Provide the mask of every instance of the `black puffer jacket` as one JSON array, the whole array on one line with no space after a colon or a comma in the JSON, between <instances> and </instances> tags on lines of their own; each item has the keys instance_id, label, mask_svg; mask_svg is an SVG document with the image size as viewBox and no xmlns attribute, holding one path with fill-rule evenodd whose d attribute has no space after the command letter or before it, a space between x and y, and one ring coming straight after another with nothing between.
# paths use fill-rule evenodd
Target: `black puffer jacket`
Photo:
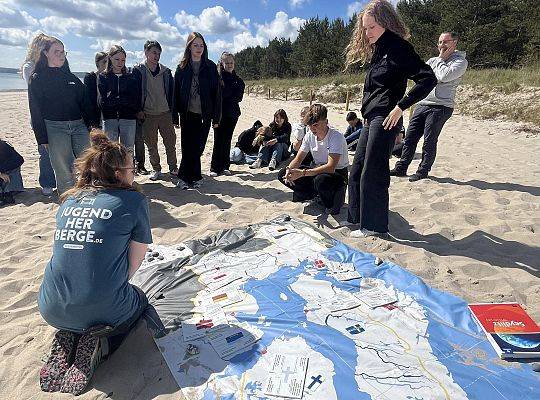
<instances>
[{"instance_id":1,"label":"black puffer jacket","mask_svg":"<svg viewBox=\"0 0 540 400\"><path fill-rule=\"evenodd\" d=\"M199 73L199 86L201 102L202 116L205 119L211 119L214 124L220 123L221 117L222 105L221 84L215 63L210 60L206 60L206 62L201 62ZM191 63L189 63L183 68L177 67L174 77L175 90L174 94L175 106L175 112L179 114L181 118L187 114L188 110L193 73Z\"/></svg>"},{"instance_id":2,"label":"black puffer jacket","mask_svg":"<svg viewBox=\"0 0 540 400\"><path fill-rule=\"evenodd\" d=\"M97 74L96 72L91 72L86 74L84 78L85 92L86 100L88 104L88 118L89 118L88 122L91 127L101 127L101 109L98 104Z\"/></svg>"},{"instance_id":3,"label":"black puffer jacket","mask_svg":"<svg viewBox=\"0 0 540 400\"><path fill-rule=\"evenodd\" d=\"M98 86L99 98L98 103L102 110L103 120L112 119L136 119L136 115L141 109L141 76L139 71L135 69L128 69L127 73L124 74L119 77L112 72L99 74L98 79Z\"/></svg>"},{"instance_id":4,"label":"black puffer jacket","mask_svg":"<svg viewBox=\"0 0 540 400\"><path fill-rule=\"evenodd\" d=\"M242 101L245 88L245 83L234 71L231 73L223 71L221 77L223 82L222 93L222 117L237 118L241 115L239 104Z\"/></svg>"}]
</instances>

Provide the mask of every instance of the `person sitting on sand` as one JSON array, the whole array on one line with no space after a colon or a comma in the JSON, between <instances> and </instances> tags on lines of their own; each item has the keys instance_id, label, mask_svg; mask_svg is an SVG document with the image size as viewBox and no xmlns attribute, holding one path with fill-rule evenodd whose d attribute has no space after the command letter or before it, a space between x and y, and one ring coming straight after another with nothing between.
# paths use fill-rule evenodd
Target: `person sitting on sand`
<instances>
[{"instance_id":1,"label":"person sitting on sand","mask_svg":"<svg viewBox=\"0 0 540 400\"><path fill-rule=\"evenodd\" d=\"M282 169L278 174L278 179L285 185L293 190L293 202L300 202L310 200L318 196L329 213L333 215L339 214L341 208L344 202L348 176L348 158L347 145L343 134L332 128L328 124L326 107L320 104L314 104L309 109L304 118L304 123L309 126L309 130L304 138L298 153L288 167ZM308 152L313 156L315 166L311 168L299 168Z\"/></svg>"},{"instance_id":2,"label":"person sitting on sand","mask_svg":"<svg viewBox=\"0 0 540 400\"><path fill-rule=\"evenodd\" d=\"M290 150L292 157L296 156L305 136L309 130L309 129L303 122L304 117L309 110L309 106L305 106L301 111L300 116L300 122L293 124L292 128L291 137L291 146ZM308 167L312 164L313 160L311 153L308 153L302 163L302 166Z\"/></svg>"},{"instance_id":3,"label":"person sitting on sand","mask_svg":"<svg viewBox=\"0 0 540 400\"><path fill-rule=\"evenodd\" d=\"M46 268L38 297L39 312L48 324L58 329L54 337L50 356L40 372L40 383L42 390L49 392L60 391L79 395L86 388L99 362L116 350L141 317L154 324L148 326L156 331L164 329L155 311L142 291L128 282L144 260L148 244L152 242L147 198L132 186L136 170L131 153L121 143L110 141L102 131L94 130L90 133L92 145L74 163L79 176L75 186L61 196L61 204L56 216L56 228L54 236L53 255Z\"/></svg>"},{"instance_id":4,"label":"person sitting on sand","mask_svg":"<svg viewBox=\"0 0 540 400\"><path fill-rule=\"evenodd\" d=\"M344 135L346 139L347 145L349 150L356 150L356 146L363 127L362 121L358 118L356 113L351 111L347 114L346 119L348 126Z\"/></svg>"},{"instance_id":5,"label":"person sitting on sand","mask_svg":"<svg viewBox=\"0 0 540 400\"><path fill-rule=\"evenodd\" d=\"M24 190L23 185L20 168L24 161L23 157L9 144L3 140L0 139L0 207L5 205L14 204L15 202L14 195L19 192Z\"/></svg>"},{"instance_id":6,"label":"person sitting on sand","mask_svg":"<svg viewBox=\"0 0 540 400\"><path fill-rule=\"evenodd\" d=\"M260 146L253 146L253 142L257 134L258 129L263 126L260 120L254 122L252 127L247 129L240 133L240 134L234 148L230 152L230 162L237 164L242 164L250 161L253 162L256 160L257 156Z\"/></svg>"},{"instance_id":7,"label":"person sitting on sand","mask_svg":"<svg viewBox=\"0 0 540 400\"><path fill-rule=\"evenodd\" d=\"M259 152L257 159L249 168L256 169L267 163L270 170L274 170L281 160L288 157L288 148L290 145L291 125L288 121L288 117L284 109L278 109L274 115L274 119L270 126L273 135L273 139L264 142Z\"/></svg>"}]
</instances>

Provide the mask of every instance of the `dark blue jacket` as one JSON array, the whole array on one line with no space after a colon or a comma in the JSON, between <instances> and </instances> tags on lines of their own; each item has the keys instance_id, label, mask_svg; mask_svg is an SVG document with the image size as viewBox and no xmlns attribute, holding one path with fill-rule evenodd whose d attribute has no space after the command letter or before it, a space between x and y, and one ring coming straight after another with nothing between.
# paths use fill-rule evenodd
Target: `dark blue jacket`
<instances>
[{"instance_id":1,"label":"dark blue jacket","mask_svg":"<svg viewBox=\"0 0 540 400\"><path fill-rule=\"evenodd\" d=\"M0 173L6 173L15 169L19 168L24 162L23 158L11 145L4 141L0 139Z\"/></svg>"},{"instance_id":2,"label":"dark blue jacket","mask_svg":"<svg viewBox=\"0 0 540 400\"><path fill-rule=\"evenodd\" d=\"M221 86L220 79L217 71L216 64L209 59L205 62L201 62L199 73L199 82L201 103L202 115L203 119L211 119L214 124L220 123L221 117L222 105ZM183 68L178 66L174 76L174 81L175 89L174 93L175 105L175 112L179 114L181 118L187 115L193 74L193 71L190 62Z\"/></svg>"},{"instance_id":3,"label":"dark blue jacket","mask_svg":"<svg viewBox=\"0 0 540 400\"><path fill-rule=\"evenodd\" d=\"M103 120L112 119L136 119L136 115L141 109L141 75L139 71L135 69L128 69L127 73L119 77L115 74L111 72L98 74L98 103L102 110Z\"/></svg>"},{"instance_id":4,"label":"dark blue jacket","mask_svg":"<svg viewBox=\"0 0 540 400\"><path fill-rule=\"evenodd\" d=\"M221 77L223 82L222 93L222 117L237 118L241 115L239 104L242 101L245 88L245 83L234 71L230 73L223 71Z\"/></svg>"}]
</instances>

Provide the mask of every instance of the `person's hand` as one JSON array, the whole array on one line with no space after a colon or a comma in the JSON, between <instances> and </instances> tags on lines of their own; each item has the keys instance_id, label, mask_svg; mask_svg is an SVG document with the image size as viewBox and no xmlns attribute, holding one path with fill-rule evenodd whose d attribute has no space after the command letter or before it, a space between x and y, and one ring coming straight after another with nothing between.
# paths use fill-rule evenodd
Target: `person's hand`
<instances>
[{"instance_id":1,"label":"person's hand","mask_svg":"<svg viewBox=\"0 0 540 400\"><path fill-rule=\"evenodd\" d=\"M47 144L43 144L44 148L48 151L49 147L48 142Z\"/></svg>"},{"instance_id":2,"label":"person's hand","mask_svg":"<svg viewBox=\"0 0 540 400\"><path fill-rule=\"evenodd\" d=\"M145 119L145 115L144 111L140 111L136 114L136 118L139 120L143 120Z\"/></svg>"},{"instance_id":3,"label":"person's hand","mask_svg":"<svg viewBox=\"0 0 540 400\"><path fill-rule=\"evenodd\" d=\"M445 49L440 49L439 53L439 57L444 61L446 61L454 51L454 49L453 47L449 47Z\"/></svg>"},{"instance_id":4,"label":"person's hand","mask_svg":"<svg viewBox=\"0 0 540 400\"><path fill-rule=\"evenodd\" d=\"M294 181L301 177L305 176L305 171L304 169L292 168L288 168L287 166L286 174L284 178L285 181L290 184L294 185Z\"/></svg>"},{"instance_id":5,"label":"person's hand","mask_svg":"<svg viewBox=\"0 0 540 400\"><path fill-rule=\"evenodd\" d=\"M266 146L271 146L277 143L277 139L272 139L268 141L267 141L265 145Z\"/></svg>"},{"instance_id":6,"label":"person's hand","mask_svg":"<svg viewBox=\"0 0 540 400\"><path fill-rule=\"evenodd\" d=\"M215 129L219 127L219 125L220 124L216 123L214 124L213 125L214 130Z\"/></svg>"},{"instance_id":7,"label":"person's hand","mask_svg":"<svg viewBox=\"0 0 540 400\"><path fill-rule=\"evenodd\" d=\"M0 173L0 177L5 183L9 183L10 182L10 178L8 174L2 173Z\"/></svg>"},{"instance_id":8,"label":"person's hand","mask_svg":"<svg viewBox=\"0 0 540 400\"><path fill-rule=\"evenodd\" d=\"M403 115L403 111L397 106L394 107L394 108L383 121L383 128L386 130L393 129L391 128L395 127L399 120L402 116Z\"/></svg>"}]
</instances>

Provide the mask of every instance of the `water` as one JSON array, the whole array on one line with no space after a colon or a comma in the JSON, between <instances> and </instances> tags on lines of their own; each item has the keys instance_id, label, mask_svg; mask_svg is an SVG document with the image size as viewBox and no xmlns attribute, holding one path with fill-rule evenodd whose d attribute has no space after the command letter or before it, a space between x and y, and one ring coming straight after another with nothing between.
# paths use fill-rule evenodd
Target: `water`
<instances>
[{"instance_id":1,"label":"water","mask_svg":"<svg viewBox=\"0 0 540 400\"><path fill-rule=\"evenodd\" d=\"M0 91L14 90L27 89L27 83L22 79L21 75L14 73L8 73L0 72Z\"/></svg>"}]
</instances>

